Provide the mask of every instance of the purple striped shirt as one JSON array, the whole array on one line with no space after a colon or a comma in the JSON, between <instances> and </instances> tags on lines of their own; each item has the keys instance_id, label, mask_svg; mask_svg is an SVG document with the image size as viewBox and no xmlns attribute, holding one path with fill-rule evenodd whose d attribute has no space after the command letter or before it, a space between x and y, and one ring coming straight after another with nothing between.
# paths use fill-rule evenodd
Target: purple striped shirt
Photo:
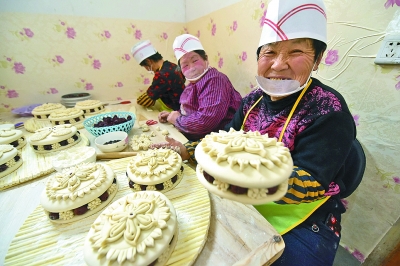
<instances>
[{"instance_id":1,"label":"purple striped shirt","mask_svg":"<svg viewBox=\"0 0 400 266\"><path fill-rule=\"evenodd\" d=\"M180 98L181 110L181 114L176 121L175 126L180 131L190 140L198 140L211 132L223 129L226 124L231 121L236 111L239 107L242 99L240 93L235 90L228 77L214 68L210 68L204 76L195 83L191 83L187 85Z\"/></svg>"}]
</instances>

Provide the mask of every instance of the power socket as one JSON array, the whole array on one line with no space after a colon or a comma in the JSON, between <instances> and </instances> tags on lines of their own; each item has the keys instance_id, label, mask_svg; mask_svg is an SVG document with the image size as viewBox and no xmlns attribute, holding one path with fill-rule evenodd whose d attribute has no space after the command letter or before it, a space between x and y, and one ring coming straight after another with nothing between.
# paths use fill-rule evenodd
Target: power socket
<instances>
[{"instance_id":1,"label":"power socket","mask_svg":"<svg viewBox=\"0 0 400 266\"><path fill-rule=\"evenodd\" d=\"M400 64L400 34L390 34L385 36L384 40L383 40L380 48L374 61L375 64Z\"/></svg>"}]
</instances>

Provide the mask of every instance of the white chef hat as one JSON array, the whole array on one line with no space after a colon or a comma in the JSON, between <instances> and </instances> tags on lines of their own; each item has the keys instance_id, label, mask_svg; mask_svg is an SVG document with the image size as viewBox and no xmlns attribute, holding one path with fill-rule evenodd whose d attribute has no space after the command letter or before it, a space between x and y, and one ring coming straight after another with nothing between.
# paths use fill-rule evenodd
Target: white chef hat
<instances>
[{"instance_id":1,"label":"white chef hat","mask_svg":"<svg viewBox=\"0 0 400 266\"><path fill-rule=\"evenodd\" d=\"M175 38L173 45L173 48L176 59L179 61L180 58L187 53L196 50L204 50L203 46L198 38L192 35L188 34L184 34Z\"/></svg>"},{"instance_id":2,"label":"white chef hat","mask_svg":"<svg viewBox=\"0 0 400 266\"><path fill-rule=\"evenodd\" d=\"M145 40L147 41L142 41L136 44L131 48L131 52L134 58L139 64L145 59L146 59L152 55L156 54L157 52L158 51L154 48L149 40Z\"/></svg>"},{"instance_id":3,"label":"white chef hat","mask_svg":"<svg viewBox=\"0 0 400 266\"><path fill-rule=\"evenodd\" d=\"M260 47L266 44L287 40L299 38L310 38L322 41L326 44L327 40L327 21L325 7L323 0L273 0L268 4L267 13L263 23L263 27L259 44Z\"/></svg>"}]
</instances>

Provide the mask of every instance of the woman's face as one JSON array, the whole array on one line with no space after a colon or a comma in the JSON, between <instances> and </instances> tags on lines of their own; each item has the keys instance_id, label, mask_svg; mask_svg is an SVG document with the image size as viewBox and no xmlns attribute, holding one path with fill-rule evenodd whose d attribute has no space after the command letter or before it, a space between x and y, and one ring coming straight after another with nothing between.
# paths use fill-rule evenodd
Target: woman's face
<instances>
[{"instance_id":1,"label":"woman's face","mask_svg":"<svg viewBox=\"0 0 400 266\"><path fill-rule=\"evenodd\" d=\"M258 61L258 75L266 78L275 79L287 79L300 81L299 82L301 86L307 82L309 76L313 69L316 70L321 59L320 57L314 67L314 49L312 45L312 40L308 39L294 39L290 40L282 41L266 45L261 48Z\"/></svg>"},{"instance_id":2,"label":"woman's face","mask_svg":"<svg viewBox=\"0 0 400 266\"><path fill-rule=\"evenodd\" d=\"M192 51L188 53L187 53L180 58L180 66L183 74L186 78L191 79L195 78L202 74L205 70L207 67L207 61L203 59L200 55L193 51Z\"/></svg>"}]
</instances>

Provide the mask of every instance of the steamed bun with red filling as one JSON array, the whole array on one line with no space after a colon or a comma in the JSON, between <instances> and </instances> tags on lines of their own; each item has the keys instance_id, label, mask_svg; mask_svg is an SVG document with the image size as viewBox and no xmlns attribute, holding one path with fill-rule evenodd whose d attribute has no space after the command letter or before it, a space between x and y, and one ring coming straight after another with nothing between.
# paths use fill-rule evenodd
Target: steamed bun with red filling
<instances>
[{"instance_id":1,"label":"steamed bun with red filling","mask_svg":"<svg viewBox=\"0 0 400 266\"><path fill-rule=\"evenodd\" d=\"M288 187L288 181L293 169L293 161L289 150L282 142L278 142L275 138L271 138L266 135L261 135L259 131L252 132L236 131L232 129L228 132L222 130L217 133L213 132L205 137L196 148L195 155L198 164L196 171L199 181L212 193L224 198L247 204L258 205L281 199L286 194Z\"/></svg>"}]
</instances>

